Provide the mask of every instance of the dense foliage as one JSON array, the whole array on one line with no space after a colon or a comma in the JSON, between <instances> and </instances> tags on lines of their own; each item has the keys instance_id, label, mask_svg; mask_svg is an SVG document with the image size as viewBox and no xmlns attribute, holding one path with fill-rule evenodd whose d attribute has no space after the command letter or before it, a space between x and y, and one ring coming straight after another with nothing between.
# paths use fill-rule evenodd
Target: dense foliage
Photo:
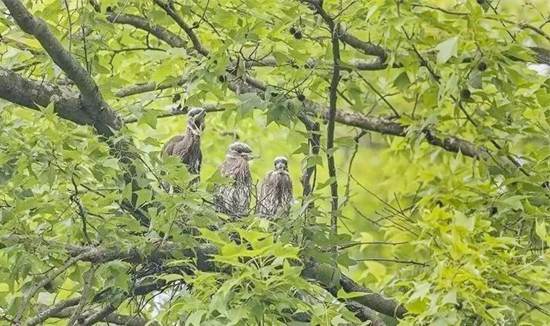
<instances>
[{"instance_id":1,"label":"dense foliage","mask_svg":"<svg viewBox=\"0 0 550 326\"><path fill-rule=\"evenodd\" d=\"M91 325L97 323L129 325L302 325L547 325L550 321L550 268L548 264L549 169L549 85L547 78L529 69L533 63L550 63L550 7L546 1L312 0L261 1L247 0L142 1L134 0L76 1L32 1L2 0L0 22L0 324ZM296 198L289 218L275 221L251 215L233 222L211 206L216 185L229 182L218 170L230 143L243 140L260 156L251 166L255 185L271 169L275 156L287 155ZM185 188L192 177L177 158L160 155L166 140L185 130L187 110L200 106L208 112L202 137L203 165L199 189ZM159 186L162 180L182 187L182 192L166 192Z\"/></svg>"}]
</instances>

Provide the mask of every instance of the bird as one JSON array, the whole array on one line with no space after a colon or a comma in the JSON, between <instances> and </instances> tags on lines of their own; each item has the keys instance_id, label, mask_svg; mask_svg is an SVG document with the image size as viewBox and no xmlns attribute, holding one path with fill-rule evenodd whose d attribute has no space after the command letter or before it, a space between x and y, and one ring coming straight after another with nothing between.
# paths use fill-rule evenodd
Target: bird
<instances>
[{"instance_id":1,"label":"bird","mask_svg":"<svg viewBox=\"0 0 550 326\"><path fill-rule=\"evenodd\" d=\"M200 173L202 161L201 140L201 135L205 128L205 119L206 111L201 108L194 108L188 111L188 119L186 131L185 133L172 137L164 146L162 150L166 155L179 157L182 163L186 165L189 173L197 175L197 177L192 180L190 184L195 186L200 180Z\"/></svg>"},{"instance_id":2,"label":"bird","mask_svg":"<svg viewBox=\"0 0 550 326\"><path fill-rule=\"evenodd\" d=\"M279 156L274 159L274 169L266 174L261 184L260 191L257 198L256 212L259 216L267 218L282 217L280 218L288 217L290 210L290 205L292 201L293 191L292 181L289 174L288 167L288 158L281 156Z\"/></svg>"},{"instance_id":3,"label":"bird","mask_svg":"<svg viewBox=\"0 0 550 326\"><path fill-rule=\"evenodd\" d=\"M220 165L221 176L235 180L231 185L218 186L217 193L214 197L214 205L217 212L225 213L234 219L248 215L250 208L252 182L252 178L249 165L249 161L259 156L252 153L251 149L247 144L240 142L234 142L229 147L224 162Z\"/></svg>"}]
</instances>

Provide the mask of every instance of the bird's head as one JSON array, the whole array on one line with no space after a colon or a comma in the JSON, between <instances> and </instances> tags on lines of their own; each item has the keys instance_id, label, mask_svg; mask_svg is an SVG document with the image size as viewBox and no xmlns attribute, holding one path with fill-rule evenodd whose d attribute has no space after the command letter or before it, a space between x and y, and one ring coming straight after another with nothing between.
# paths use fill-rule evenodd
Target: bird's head
<instances>
[{"instance_id":1,"label":"bird's head","mask_svg":"<svg viewBox=\"0 0 550 326\"><path fill-rule=\"evenodd\" d=\"M189 130L195 134L196 135L200 135L201 133L205 128L205 123L204 119L206 114L205 110L201 108L193 108L189 110L188 115L188 123L187 123Z\"/></svg>"},{"instance_id":2,"label":"bird's head","mask_svg":"<svg viewBox=\"0 0 550 326\"><path fill-rule=\"evenodd\" d=\"M230 145L228 150L228 154L237 157L241 157L247 160L251 160L260 156L256 154L253 154L251 149L247 144L240 142L234 142L234 143Z\"/></svg>"},{"instance_id":3,"label":"bird's head","mask_svg":"<svg viewBox=\"0 0 550 326\"><path fill-rule=\"evenodd\" d=\"M282 156L279 156L274 159L274 163L275 171L280 172L288 171L288 160L287 158Z\"/></svg>"}]
</instances>

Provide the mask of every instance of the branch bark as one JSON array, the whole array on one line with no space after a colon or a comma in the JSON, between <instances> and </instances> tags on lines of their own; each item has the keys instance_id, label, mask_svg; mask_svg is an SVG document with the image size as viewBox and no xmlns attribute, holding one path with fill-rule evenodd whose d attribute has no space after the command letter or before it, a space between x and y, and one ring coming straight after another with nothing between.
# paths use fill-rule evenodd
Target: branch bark
<instances>
[{"instance_id":1,"label":"branch bark","mask_svg":"<svg viewBox=\"0 0 550 326\"><path fill-rule=\"evenodd\" d=\"M93 256L92 250L87 252L83 252L78 255L73 257L66 262L62 267L51 273L46 277L45 277L33 286L25 296L22 301L19 308L18 312L14 318L13 322L17 324L21 319L31 299L36 295L39 290L47 284L52 282L56 278L77 262L85 260L87 256Z\"/></svg>"},{"instance_id":2,"label":"branch bark","mask_svg":"<svg viewBox=\"0 0 550 326\"><path fill-rule=\"evenodd\" d=\"M107 136L113 135L113 130L120 129L120 121L117 115L104 101L95 82L88 72L81 66L53 35L44 21L33 16L24 6L19 0L2 0L10 12L19 27L25 32L34 36L57 65L64 71L68 78L72 80L81 92L81 97L82 105L75 107L85 112L93 121L93 125L100 135Z\"/></svg>"},{"instance_id":3,"label":"branch bark","mask_svg":"<svg viewBox=\"0 0 550 326\"><path fill-rule=\"evenodd\" d=\"M152 262L172 258L181 259L181 256L197 259L195 268L202 271L214 271L216 267L209 261L210 257L218 252L217 248L213 245L207 244L194 248L183 248L181 244L170 242L165 242L150 253L142 252L134 248L128 249L123 249L115 247L108 248L96 246L82 246L57 243L53 241L25 236L13 235L0 238L0 242L7 246L11 246L21 243L26 243L30 241L34 243L46 243L50 245L55 245L64 248L71 257L78 257L79 260L89 262L95 264L100 264L115 260L121 260L135 264L141 263L147 261ZM406 312L405 308L398 303L354 282L354 281L342 275L340 283L343 289L347 292L366 292L366 296L350 299L386 315L399 318L403 317ZM302 273L305 279L309 279L313 278L333 294L334 288L325 284L321 277L317 277L317 272L318 266L314 263L307 266Z\"/></svg>"},{"instance_id":4,"label":"branch bark","mask_svg":"<svg viewBox=\"0 0 550 326\"><path fill-rule=\"evenodd\" d=\"M117 13L113 12L106 12L106 18L109 22L119 24L123 24L130 25L134 27L148 32L173 47L182 48L186 48L186 44L184 40L177 35L173 33L161 26L152 26L147 19L139 16L128 14Z\"/></svg>"},{"instance_id":5,"label":"branch bark","mask_svg":"<svg viewBox=\"0 0 550 326\"><path fill-rule=\"evenodd\" d=\"M114 304L110 303L108 305L101 310L94 313L87 318L81 325L84 326L90 326L105 319L116 311L117 307L116 307L112 305Z\"/></svg>"},{"instance_id":6,"label":"branch bark","mask_svg":"<svg viewBox=\"0 0 550 326\"><path fill-rule=\"evenodd\" d=\"M108 315L103 317L102 321L108 323L117 325L136 326L155 325L159 325L155 322L151 323L147 320L143 318L138 316L134 316L124 315L113 312ZM78 308L69 306L54 312L49 311L51 310L49 309L44 310L38 314L42 315L48 311L47 318L51 318L66 319L75 314L76 309ZM88 318L93 315L95 315L100 311L92 310L81 315L81 318ZM34 322L33 323L29 322L26 326L33 326L39 324ZM64 303L68 301L64 301ZM44 320L39 322L43 322Z\"/></svg>"},{"instance_id":7,"label":"branch bark","mask_svg":"<svg viewBox=\"0 0 550 326\"><path fill-rule=\"evenodd\" d=\"M165 3L161 0L154 0L155 4L156 4L164 10L184 31L187 34L193 45L193 47L197 52L203 56L208 56L209 52L206 48L203 47L199 39L190 26L186 24L186 23L181 17L181 16L176 13L170 1L167 3Z\"/></svg>"},{"instance_id":8,"label":"branch bark","mask_svg":"<svg viewBox=\"0 0 550 326\"><path fill-rule=\"evenodd\" d=\"M80 108L80 103L77 94L65 87L35 82L24 78L20 75L9 70L0 68L0 98L7 100L34 110L40 110L40 106L45 107L53 101L55 111L61 118L66 119L80 125L93 125L93 119L82 111L74 108ZM406 137L408 126L386 118L366 116L360 113L337 110L335 121L341 124L387 135ZM488 149L463 139L452 136L443 136L437 130L426 128L424 132L428 143L454 153L462 152L465 156L476 158L488 158L490 153ZM153 83L148 83L121 90L117 93L119 97L129 96L138 92L154 91L157 85ZM313 102L304 99L304 106L308 114L325 119L328 115L328 109L324 109ZM168 112L159 117L173 116L188 113L184 110ZM205 107L212 112L223 110L220 108L210 107ZM125 121L129 123L136 121L131 118ZM312 122L313 129L316 122ZM162 85L158 87L166 87Z\"/></svg>"},{"instance_id":9,"label":"branch bark","mask_svg":"<svg viewBox=\"0 0 550 326\"><path fill-rule=\"evenodd\" d=\"M409 126L403 125L385 118L377 117L371 117L356 113L341 111L337 111L335 121L343 124L360 128L366 131L372 131L395 136L406 137ZM444 137L440 136L438 131L433 129L425 128L423 131L426 137L427 142L451 152L462 152L463 155L475 158L485 158L489 157L489 150L485 147L476 145L466 140L451 136ZM265 86L251 77L246 77L246 83L235 84L237 83L230 84L230 89L236 92L250 92L265 91ZM303 100L305 111L312 115L326 119L328 110L311 101ZM318 0L300 0L303 2L310 3L315 6L319 6ZM196 50L201 53L202 44L195 42ZM313 121L306 122L306 128L314 123ZM300 117L303 123L307 117ZM191 30L192 36L197 37L192 30ZM177 15L175 12L171 11L173 15ZM304 193L308 190L304 187ZM160 0L154 0L161 3ZM145 25L142 21L141 25ZM340 40L344 41L345 38Z\"/></svg>"},{"instance_id":10,"label":"branch bark","mask_svg":"<svg viewBox=\"0 0 550 326\"><path fill-rule=\"evenodd\" d=\"M176 244L172 243L168 243L158 248L152 257L136 251L120 251L115 248L102 250L92 257L87 255L85 260L95 263L100 263L112 260L119 259L135 263L150 259L157 260L163 258L168 258L179 253L189 257L203 257L206 259L218 251L215 247L208 245L193 250L187 249L183 249ZM371 290L356 283L349 278L342 276L341 285L346 292L363 292L367 293L366 295L352 300L381 313L398 318L404 317L406 310L405 308L392 299L387 298ZM202 261L197 263L197 268L202 271L212 271L214 266L206 261ZM89 247L83 247L71 246L70 251L71 255L78 255L79 252L89 250ZM309 275L316 274L317 265L312 265L304 272L304 276ZM315 280L328 290L330 287L324 283L320 277Z\"/></svg>"},{"instance_id":11,"label":"branch bark","mask_svg":"<svg viewBox=\"0 0 550 326\"><path fill-rule=\"evenodd\" d=\"M332 232L336 235L338 231L338 187L335 162L334 157L334 137L336 113L337 105L338 87L340 80L340 59L339 38L338 34L339 24L333 25L331 32L333 63L333 71L329 91L329 106L327 130L327 158L329 178L333 179L330 184L331 194L331 226ZM333 249L335 257L337 254L337 248L336 245Z\"/></svg>"},{"instance_id":12,"label":"branch bark","mask_svg":"<svg viewBox=\"0 0 550 326\"><path fill-rule=\"evenodd\" d=\"M28 321L26 325L29 326L34 326L39 324L43 322L49 318L54 317L60 313L67 308L73 306L78 305L81 300L81 297L76 297L78 298L69 299L61 302L49 308L42 311L36 316Z\"/></svg>"},{"instance_id":13,"label":"branch bark","mask_svg":"<svg viewBox=\"0 0 550 326\"><path fill-rule=\"evenodd\" d=\"M338 25L330 15L322 6L323 2L319 0L301 0L299 1L310 5L315 12L321 16L331 31L333 31L338 34L339 39L343 42L358 50L360 50L369 55L377 56L379 60L379 64L383 64L387 58L387 54L385 50L381 47L370 42L366 42L362 41L358 38L344 30Z\"/></svg>"}]
</instances>

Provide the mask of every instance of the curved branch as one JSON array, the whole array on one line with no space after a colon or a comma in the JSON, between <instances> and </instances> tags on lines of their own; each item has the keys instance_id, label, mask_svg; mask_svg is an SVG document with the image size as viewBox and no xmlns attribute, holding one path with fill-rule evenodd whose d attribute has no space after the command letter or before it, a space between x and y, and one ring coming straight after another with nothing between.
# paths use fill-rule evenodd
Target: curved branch
<instances>
[{"instance_id":1,"label":"curved branch","mask_svg":"<svg viewBox=\"0 0 550 326\"><path fill-rule=\"evenodd\" d=\"M354 292L362 292L367 294L363 296L353 298L353 301L357 302L386 315L398 318L403 318L408 311L402 305L398 304L393 300L385 297L363 286L358 284L350 278L342 274L340 281L340 285L344 291L349 293Z\"/></svg>"},{"instance_id":2,"label":"curved branch","mask_svg":"<svg viewBox=\"0 0 550 326\"><path fill-rule=\"evenodd\" d=\"M183 255L183 256L197 259L196 268L202 271L211 271L215 270L215 266L209 261L209 257L217 253L217 248L211 245L204 245L194 248L182 248L180 244L169 242L165 242L150 253L142 252L134 248L127 250L114 247L110 248L85 246L69 245L57 243L56 245L63 247L74 260L84 261L99 264L115 260L121 260L135 264L147 261L156 261ZM366 296L350 299L379 312L399 318L403 317L406 312L405 308L395 301L372 291L356 283L352 280L342 275L341 281L341 285L344 290L348 292L366 292ZM28 242L30 238L26 236L10 235L0 239L0 243L7 245L13 245L17 243ZM312 264L303 271L303 278L309 278L308 276L315 275L318 268L317 264ZM323 285L329 292L335 290L327 284ZM56 241L48 241L49 245L53 245ZM316 280L322 284L324 283L321 279ZM39 243L45 240L35 239Z\"/></svg>"},{"instance_id":3,"label":"curved branch","mask_svg":"<svg viewBox=\"0 0 550 326\"><path fill-rule=\"evenodd\" d=\"M193 45L193 47L197 52L203 56L208 56L209 52L206 48L203 47L199 39L190 26L186 24L184 20L175 12L173 7L167 3L165 3L160 0L154 0L155 4L156 4L164 10L184 31L187 34Z\"/></svg>"},{"instance_id":4,"label":"curved branch","mask_svg":"<svg viewBox=\"0 0 550 326\"><path fill-rule=\"evenodd\" d=\"M381 64L385 61L387 57L386 51L381 47L370 42L366 42L362 41L358 38L344 30L338 25L335 22L328 12L326 12L322 6L323 1L319 0L300 0L300 2L306 3L310 5L323 19L331 31L333 31L337 33L340 40L345 43L358 50L360 50L369 55L377 56Z\"/></svg>"},{"instance_id":5,"label":"curved branch","mask_svg":"<svg viewBox=\"0 0 550 326\"><path fill-rule=\"evenodd\" d=\"M125 24L130 25L134 27L148 32L173 47L182 48L186 48L185 42L182 38L166 29L160 26L152 26L148 20L142 17L134 15L117 13L111 12L106 12L106 18L110 23Z\"/></svg>"},{"instance_id":6,"label":"curved branch","mask_svg":"<svg viewBox=\"0 0 550 326\"><path fill-rule=\"evenodd\" d=\"M36 110L40 110L40 107L47 107L50 103L54 103L54 111L61 117L80 125L94 125L94 119L86 111L82 109L79 95L68 88L44 83L40 83L29 80L14 72L0 67L0 98L25 107Z\"/></svg>"},{"instance_id":7,"label":"curved branch","mask_svg":"<svg viewBox=\"0 0 550 326\"><path fill-rule=\"evenodd\" d=\"M81 297L70 299L61 302L49 308L42 311L36 316L28 321L26 325L29 326L34 326L39 324L43 322L47 319L53 317L57 317L59 313L61 313L65 309L77 305L81 301Z\"/></svg>"},{"instance_id":8,"label":"curved branch","mask_svg":"<svg viewBox=\"0 0 550 326\"><path fill-rule=\"evenodd\" d=\"M339 24L337 24L332 28L331 32L333 63L333 69L329 92L329 107L327 129L327 151L326 149L329 178L332 179L330 184L331 194L331 228L335 235L337 234L338 218L338 186L335 161L334 156L334 135L337 106L338 87L340 80L340 52L338 32ZM335 255L337 249L334 247Z\"/></svg>"},{"instance_id":9,"label":"curved branch","mask_svg":"<svg viewBox=\"0 0 550 326\"><path fill-rule=\"evenodd\" d=\"M113 130L120 129L120 122L116 113L110 109L108 105L104 102L97 85L89 73L78 62L62 45L54 36L44 21L33 16L24 6L19 0L2 0L10 12L19 27L25 32L34 36L57 65L64 71L68 78L72 80L81 92L82 105L78 107L94 120L93 124L100 135L109 136L113 135Z\"/></svg>"}]
</instances>

